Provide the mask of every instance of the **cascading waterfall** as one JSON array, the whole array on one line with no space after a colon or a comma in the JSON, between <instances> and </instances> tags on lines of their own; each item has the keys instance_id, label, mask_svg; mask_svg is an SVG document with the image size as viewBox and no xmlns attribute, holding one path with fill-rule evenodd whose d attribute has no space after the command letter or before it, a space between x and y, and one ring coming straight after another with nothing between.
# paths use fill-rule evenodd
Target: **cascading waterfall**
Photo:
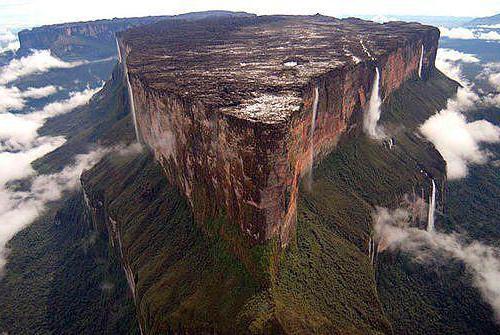
<instances>
[{"instance_id":1,"label":"cascading waterfall","mask_svg":"<svg viewBox=\"0 0 500 335\"><path fill-rule=\"evenodd\" d=\"M309 169L307 185L307 186L310 191L312 186L314 155L314 134L317 115L318 106L319 102L319 90L318 86L316 86L314 92L314 99L312 113L311 125L309 137L310 137L310 145L311 149L310 150Z\"/></svg>"},{"instance_id":2,"label":"cascading waterfall","mask_svg":"<svg viewBox=\"0 0 500 335\"><path fill-rule=\"evenodd\" d=\"M130 82L127 69L126 64L124 64L125 70L125 76L127 83L128 93L130 101L130 105L134 127L137 142L140 142L140 140L137 122L136 117L135 106L134 99Z\"/></svg>"},{"instance_id":3,"label":"cascading waterfall","mask_svg":"<svg viewBox=\"0 0 500 335\"><path fill-rule=\"evenodd\" d=\"M436 203L435 205L436 191L436 186L433 178L432 181L432 190L429 201L428 221L427 230L429 232L433 232L434 230L434 221L435 209Z\"/></svg>"},{"instance_id":4,"label":"cascading waterfall","mask_svg":"<svg viewBox=\"0 0 500 335\"><path fill-rule=\"evenodd\" d=\"M422 78L422 73L423 59L424 51L424 47L422 44L421 48L421 52L418 71L419 78Z\"/></svg>"},{"instance_id":5,"label":"cascading waterfall","mask_svg":"<svg viewBox=\"0 0 500 335\"><path fill-rule=\"evenodd\" d=\"M380 68L376 67L376 71L372 88L369 101L368 110L364 114L364 120L363 124L365 132L371 137L377 139L383 139L384 135L383 131L377 126L381 113L381 100L379 92L380 78L380 74L379 69Z\"/></svg>"},{"instance_id":6,"label":"cascading waterfall","mask_svg":"<svg viewBox=\"0 0 500 335\"><path fill-rule=\"evenodd\" d=\"M121 65L122 62L121 51L118 41L118 40L119 39L115 38L116 46L117 47L118 61Z\"/></svg>"},{"instance_id":7,"label":"cascading waterfall","mask_svg":"<svg viewBox=\"0 0 500 335\"><path fill-rule=\"evenodd\" d=\"M132 90L129 78L128 71L126 63L126 59L122 58L121 51L117 38L116 40L115 38L118 52L118 59L120 63L121 63L123 67L125 80L126 80L129 99L131 112L134 126L135 134L137 142L141 143L140 142L140 139L137 122L136 115L134 99Z\"/></svg>"}]
</instances>

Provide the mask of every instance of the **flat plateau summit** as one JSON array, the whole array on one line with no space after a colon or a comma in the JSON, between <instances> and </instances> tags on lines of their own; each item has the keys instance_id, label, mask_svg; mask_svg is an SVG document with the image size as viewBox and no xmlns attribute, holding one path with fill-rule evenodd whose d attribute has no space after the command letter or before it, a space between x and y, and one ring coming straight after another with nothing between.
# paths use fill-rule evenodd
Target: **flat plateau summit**
<instances>
[{"instance_id":1,"label":"flat plateau summit","mask_svg":"<svg viewBox=\"0 0 500 335\"><path fill-rule=\"evenodd\" d=\"M222 112L250 120L270 123L288 120L291 114L300 109L302 101L301 96L314 79L326 74L351 68L362 62L372 62L430 34L437 39L438 33L436 28L415 23L393 22L382 24L352 18L339 19L317 15L313 16L271 16L235 18L190 22L184 21L164 22L129 30L121 35L131 51L127 61L130 74L138 77L147 86L153 89L176 94L183 98L200 100L207 108L220 108Z\"/></svg>"}]
</instances>

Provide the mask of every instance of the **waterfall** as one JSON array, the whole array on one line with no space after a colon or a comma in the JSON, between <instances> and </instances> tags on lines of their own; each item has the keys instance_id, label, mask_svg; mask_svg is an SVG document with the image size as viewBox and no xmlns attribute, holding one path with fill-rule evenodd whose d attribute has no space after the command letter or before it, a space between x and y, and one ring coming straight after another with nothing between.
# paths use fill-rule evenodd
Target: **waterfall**
<instances>
[{"instance_id":1,"label":"waterfall","mask_svg":"<svg viewBox=\"0 0 500 335\"><path fill-rule=\"evenodd\" d=\"M136 139L140 144L140 139L138 127L137 123L135 107L134 98L129 78L127 65L126 64L126 59L122 58L121 51L117 38L116 40L115 38L118 51L118 59L121 64L122 64L124 72L124 76L126 81L129 99L130 108L132 116L134 127Z\"/></svg>"},{"instance_id":2,"label":"waterfall","mask_svg":"<svg viewBox=\"0 0 500 335\"><path fill-rule=\"evenodd\" d=\"M310 151L309 168L307 184L307 188L311 191L312 185L313 172L314 152L314 134L317 115L318 106L319 102L319 89L316 85L314 92L314 99L312 111L311 125L309 137L310 145Z\"/></svg>"},{"instance_id":3,"label":"waterfall","mask_svg":"<svg viewBox=\"0 0 500 335\"><path fill-rule=\"evenodd\" d=\"M121 65L122 62L121 51L118 41L118 40L116 37L115 40L117 49L118 61Z\"/></svg>"},{"instance_id":4,"label":"waterfall","mask_svg":"<svg viewBox=\"0 0 500 335\"><path fill-rule=\"evenodd\" d=\"M419 78L422 78L422 69L423 63L424 47L422 43L421 52L418 71Z\"/></svg>"},{"instance_id":5,"label":"waterfall","mask_svg":"<svg viewBox=\"0 0 500 335\"><path fill-rule=\"evenodd\" d=\"M376 71L373 83L368 106L368 110L364 114L364 120L363 124L365 132L371 137L376 139L380 139L384 137L383 131L377 126L377 122L379 121L381 113L381 101L379 92L380 78L380 74L379 69L380 68L376 67Z\"/></svg>"},{"instance_id":6,"label":"waterfall","mask_svg":"<svg viewBox=\"0 0 500 335\"><path fill-rule=\"evenodd\" d=\"M428 219L427 231L429 232L433 232L434 230L434 218L436 203L435 205L436 191L436 186L433 178L432 180L432 192L430 196L429 202Z\"/></svg>"},{"instance_id":7,"label":"waterfall","mask_svg":"<svg viewBox=\"0 0 500 335\"><path fill-rule=\"evenodd\" d=\"M128 92L130 105L131 112L134 126L135 134L137 142L140 142L140 140L136 116L135 106L133 94L128 74L128 72L126 64L124 64L125 71L125 75L124 73L126 79Z\"/></svg>"}]
</instances>

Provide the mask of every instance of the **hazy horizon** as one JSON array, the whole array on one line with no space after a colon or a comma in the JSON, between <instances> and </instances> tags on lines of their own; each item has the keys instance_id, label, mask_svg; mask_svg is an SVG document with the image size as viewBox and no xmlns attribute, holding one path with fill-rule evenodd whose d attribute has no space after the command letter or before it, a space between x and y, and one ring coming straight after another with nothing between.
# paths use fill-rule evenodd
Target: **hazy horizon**
<instances>
[{"instance_id":1,"label":"hazy horizon","mask_svg":"<svg viewBox=\"0 0 500 335\"><path fill-rule=\"evenodd\" d=\"M60 0L50 0L42 2L37 0L8 0L0 4L0 27L9 28L25 28L58 23L104 19L164 15L174 15L191 12L214 10L243 11L260 15L283 14L314 14L319 13L325 15L339 17L356 16L364 18L377 17L430 17L437 18L444 17L460 19L489 16L500 13L500 3L493 1L485 1L475 4L474 8L451 1L434 2L430 0L423 1L418 4L403 3L390 0L371 2L356 0L348 3L337 1L326 1L320 0L310 1L305 4L290 3L283 1L266 2L264 6L261 0L250 3L238 0L234 1L173 1L166 3L156 0L144 0L139 7L136 2L126 1L120 2L119 7L114 0L104 3L94 0L90 0L83 3L72 3L70 7Z\"/></svg>"}]
</instances>

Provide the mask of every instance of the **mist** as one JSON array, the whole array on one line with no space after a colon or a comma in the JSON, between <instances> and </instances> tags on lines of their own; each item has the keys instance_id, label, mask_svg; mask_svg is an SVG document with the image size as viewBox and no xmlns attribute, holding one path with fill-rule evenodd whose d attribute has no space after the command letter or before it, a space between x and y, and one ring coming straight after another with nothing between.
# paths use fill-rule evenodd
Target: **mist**
<instances>
[{"instance_id":1,"label":"mist","mask_svg":"<svg viewBox=\"0 0 500 335\"><path fill-rule=\"evenodd\" d=\"M41 109L25 113L14 113L16 111L24 109L30 99L40 99L56 93L60 88L52 85L41 87L28 87L24 91L14 86L0 86L0 273L4 267L8 253L6 247L9 240L18 232L32 222L42 213L46 210L47 204L60 198L66 190L75 189L78 185L78 180L82 170L91 166L102 156L105 150L101 148L95 149L84 155L79 155L74 158L74 162L58 173L47 175L37 175L31 164L35 160L51 152L65 143L65 138L61 136L39 136L38 131L49 118L66 113L80 106L87 104L91 98L100 88L92 89L88 88L82 91L70 92L67 98L47 104ZM53 68L66 68L78 65L82 62L65 62L52 56L49 51L34 51L31 55L18 59L14 59L0 70L0 84L4 85L23 77L36 73L44 73ZM21 190L14 189L11 184L20 179L28 180L30 186Z\"/></svg>"},{"instance_id":2,"label":"mist","mask_svg":"<svg viewBox=\"0 0 500 335\"><path fill-rule=\"evenodd\" d=\"M39 99L44 98L56 93L59 89L58 87L51 85L41 87L30 87L23 91L16 87L15 86L11 87L0 86L0 113L3 113L9 110L20 110L26 107L27 99Z\"/></svg>"},{"instance_id":3,"label":"mist","mask_svg":"<svg viewBox=\"0 0 500 335\"><path fill-rule=\"evenodd\" d=\"M428 119L420 126L419 130L436 148L447 162L447 175L450 180L467 177L470 164L486 164L491 157L489 152L481 148L481 143L500 143L500 127L485 120L479 120L470 122L467 118L466 113L482 105L491 105L498 106L500 102L499 96L495 94L481 98L473 91L473 85L464 78L461 67L461 63L475 63L480 60L474 55L464 53L449 49L439 49L436 62L436 66L448 76L462 84L454 98L448 100L446 108L439 111ZM490 71L488 75L494 74Z\"/></svg>"},{"instance_id":4,"label":"mist","mask_svg":"<svg viewBox=\"0 0 500 335\"><path fill-rule=\"evenodd\" d=\"M491 28L487 26L483 26L482 29L471 29L459 27L457 28L451 28L439 27L442 37L446 37L452 39L477 39L491 41L496 41L500 40L500 34L495 31L487 31L489 32L484 31L484 28Z\"/></svg>"},{"instance_id":5,"label":"mist","mask_svg":"<svg viewBox=\"0 0 500 335\"><path fill-rule=\"evenodd\" d=\"M86 154L75 156L75 163L64 168L61 172L48 175L39 175L34 177L29 191L13 191L6 186L6 181L11 181L13 177L17 178L30 176L34 173L32 169L27 167L20 173L15 176L2 176L0 183L0 275L6 263L6 259L8 255L7 242L13 238L15 234L30 224L41 214L47 209L47 203L60 199L64 192L75 189L79 184L79 177L84 169L91 167L102 157L105 152L101 147ZM43 150L38 153L43 156Z\"/></svg>"},{"instance_id":6,"label":"mist","mask_svg":"<svg viewBox=\"0 0 500 335\"><path fill-rule=\"evenodd\" d=\"M33 50L33 53L27 56L17 59L12 60L0 70L0 84L4 85L26 76L34 74L38 74L47 72L51 69L58 68L69 68L79 66L85 64L85 61L79 61L67 62L53 56L49 50Z\"/></svg>"},{"instance_id":7,"label":"mist","mask_svg":"<svg viewBox=\"0 0 500 335\"><path fill-rule=\"evenodd\" d=\"M82 91L70 92L68 98L66 99L50 103L45 106L40 110L25 114L5 113L0 113L0 150L24 150L36 146L44 138L40 138L37 132L43 125L48 118L66 113L80 106L85 105L100 88L94 89L86 89Z\"/></svg>"},{"instance_id":8,"label":"mist","mask_svg":"<svg viewBox=\"0 0 500 335\"><path fill-rule=\"evenodd\" d=\"M422 230L411 226L411 215L409 210L405 208L399 208L391 210L379 206L373 214L375 237L379 244L379 252L386 250L390 251L399 250L406 252L420 262L429 263L451 259L457 260L463 263L468 271L472 274L473 280L472 284L479 290L483 298L494 310L497 322L500 322L500 249L475 241L468 242L458 234L447 234Z\"/></svg>"}]
</instances>

